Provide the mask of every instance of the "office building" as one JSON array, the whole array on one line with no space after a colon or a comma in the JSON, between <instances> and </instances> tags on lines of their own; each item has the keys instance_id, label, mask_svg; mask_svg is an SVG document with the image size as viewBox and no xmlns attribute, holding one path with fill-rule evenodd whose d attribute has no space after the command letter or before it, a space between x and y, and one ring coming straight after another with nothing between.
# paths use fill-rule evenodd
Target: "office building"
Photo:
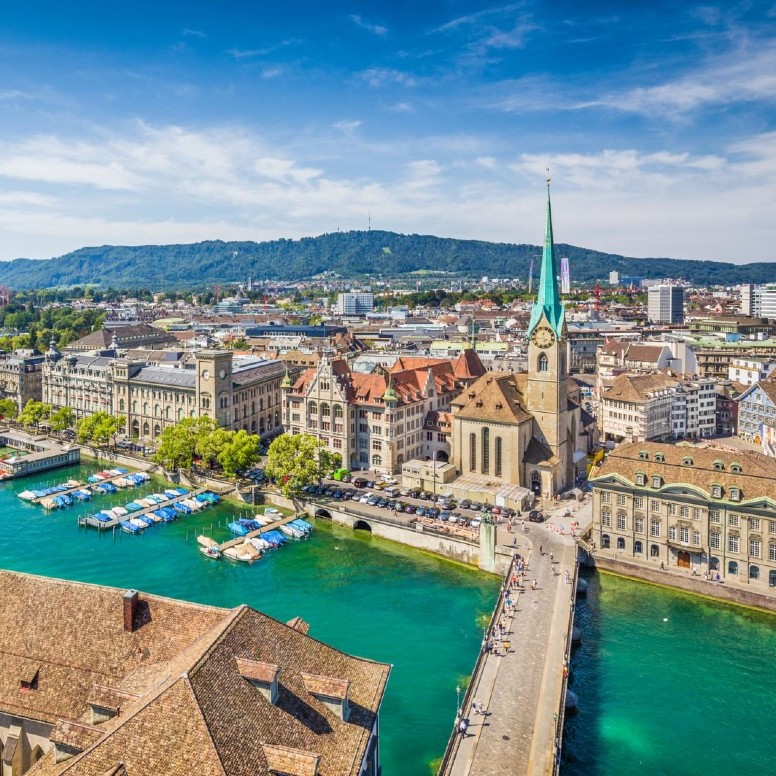
<instances>
[{"instance_id":1,"label":"office building","mask_svg":"<svg viewBox=\"0 0 776 776\"><path fill-rule=\"evenodd\" d=\"M684 288L680 286L662 284L648 287L648 315L650 323L669 324L681 324L684 320Z\"/></svg>"}]
</instances>

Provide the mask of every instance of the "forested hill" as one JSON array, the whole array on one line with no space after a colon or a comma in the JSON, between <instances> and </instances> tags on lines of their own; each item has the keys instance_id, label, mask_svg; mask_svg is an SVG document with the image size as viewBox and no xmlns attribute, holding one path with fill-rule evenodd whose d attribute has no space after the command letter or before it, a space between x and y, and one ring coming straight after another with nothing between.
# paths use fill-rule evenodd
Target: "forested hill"
<instances>
[{"instance_id":1,"label":"forested hill","mask_svg":"<svg viewBox=\"0 0 776 776\"><path fill-rule=\"evenodd\" d=\"M140 246L108 246L84 248L51 260L18 259L0 263L0 284L19 289L91 284L121 288L174 289L243 280L250 276L255 280L272 279L299 280L330 270L346 277L369 273L395 275L420 270L439 270L478 277L527 278L530 259L541 255L541 247L375 231L352 231L296 240L284 239L257 243L212 241L182 245ZM569 257L572 281L608 281L609 272L616 269L623 275L684 278L695 284L763 283L776 280L776 263L737 264L660 258L636 259L560 244L556 246L559 257Z\"/></svg>"}]
</instances>

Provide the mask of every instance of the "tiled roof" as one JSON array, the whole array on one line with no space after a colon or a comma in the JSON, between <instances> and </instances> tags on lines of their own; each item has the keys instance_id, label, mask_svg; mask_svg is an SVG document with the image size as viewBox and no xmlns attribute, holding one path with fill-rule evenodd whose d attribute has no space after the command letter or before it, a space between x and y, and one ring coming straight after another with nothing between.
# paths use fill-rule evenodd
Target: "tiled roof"
<instances>
[{"instance_id":1,"label":"tiled roof","mask_svg":"<svg viewBox=\"0 0 776 776\"><path fill-rule=\"evenodd\" d=\"M520 386L519 376L511 373L497 372L489 372L478 379L455 400L454 407L458 407L455 415L461 418L513 424L525 422L533 417L526 409L524 396Z\"/></svg>"},{"instance_id":2,"label":"tiled roof","mask_svg":"<svg viewBox=\"0 0 776 776\"><path fill-rule=\"evenodd\" d=\"M622 374L615 378L610 387L603 393L602 399L632 403L644 403L652 397L656 391L662 390L675 386L678 381L662 373L639 375Z\"/></svg>"},{"instance_id":3,"label":"tiled roof","mask_svg":"<svg viewBox=\"0 0 776 776\"><path fill-rule=\"evenodd\" d=\"M460 379L472 379L484 375L487 371L476 351L470 348L466 348L453 363L453 370L456 377Z\"/></svg>"},{"instance_id":4,"label":"tiled roof","mask_svg":"<svg viewBox=\"0 0 776 776\"><path fill-rule=\"evenodd\" d=\"M389 674L390 666L352 657L307 636L304 632L246 607L231 610L215 609L141 594L132 634L123 629L123 591L0 572L0 611L12 633L4 629L0 642L0 711L56 723L55 740L83 752L58 764L50 751L29 771L30 776L89 776L112 773L188 776L194 773L230 776L269 776L279 749L315 756L319 776L358 776ZM41 663L37 690L19 693L14 652L35 654ZM88 700L108 709L119 708L119 714L95 726L91 722ZM349 702L349 715L345 721L318 696L341 698L344 686ZM267 678L271 674L278 679L278 692L274 702L249 680ZM54 656L64 665L63 677L53 675ZM49 704L44 717L36 706L39 696ZM13 703L20 694L27 707Z\"/></svg>"},{"instance_id":5,"label":"tiled roof","mask_svg":"<svg viewBox=\"0 0 776 776\"><path fill-rule=\"evenodd\" d=\"M190 369L181 369L176 367L148 366L141 369L129 378L131 382L135 383L139 382L152 384L186 388L196 388L196 374L194 370Z\"/></svg>"},{"instance_id":6,"label":"tiled roof","mask_svg":"<svg viewBox=\"0 0 776 776\"><path fill-rule=\"evenodd\" d=\"M776 498L773 484L776 479L776 459L751 451L740 451L732 452L713 448L650 442L634 442L619 445L607 455L602 463L591 471L590 478L592 482L617 474L635 485L636 473L644 473L649 477L656 474L661 476L665 484L682 483L695 486L710 494L711 485L721 485L727 494L731 487L740 487L743 501L764 497ZM730 471L734 462L741 466L741 474ZM655 454L662 454L665 460L661 462L655 460ZM721 463L722 469L714 468L717 462ZM646 452L646 459L642 459L641 454Z\"/></svg>"}]
</instances>

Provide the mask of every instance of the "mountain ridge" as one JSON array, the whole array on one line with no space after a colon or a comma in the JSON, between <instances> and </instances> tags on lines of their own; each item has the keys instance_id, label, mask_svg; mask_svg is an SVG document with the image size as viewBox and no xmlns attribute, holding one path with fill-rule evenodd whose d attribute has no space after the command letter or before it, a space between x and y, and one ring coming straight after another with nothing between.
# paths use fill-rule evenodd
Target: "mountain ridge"
<instances>
[{"instance_id":1,"label":"mountain ridge","mask_svg":"<svg viewBox=\"0 0 776 776\"><path fill-rule=\"evenodd\" d=\"M175 289L246 280L302 280L330 270L346 277L366 274L401 275L420 270L443 271L474 277L527 278L530 260L541 255L541 246L459 239L373 230L329 233L296 239L282 238L265 242L212 240L188 244L129 246L112 245L85 247L51 259L16 259L0 263L0 284L19 289L95 284L106 287ZM613 269L626 276L683 278L696 285L751 283L776 281L776 263L760 262L739 265L728 262L666 258L634 258L561 243L556 245L557 256L569 258L572 281L608 283L608 275ZM535 260L534 273L538 276L538 264Z\"/></svg>"}]
</instances>

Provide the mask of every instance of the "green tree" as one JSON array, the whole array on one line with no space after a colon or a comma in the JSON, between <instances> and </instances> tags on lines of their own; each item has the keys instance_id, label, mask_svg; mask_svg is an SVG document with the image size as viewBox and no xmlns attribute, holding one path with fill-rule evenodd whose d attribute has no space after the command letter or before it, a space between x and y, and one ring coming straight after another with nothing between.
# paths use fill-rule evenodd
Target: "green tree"
<instances>
[{"instance_id":1,"label":"green tree","mask_svg":"<svg viewBox=\"0 0 776 776\"><path fill-rule=\"evenodd\" d=\"M324 443L314 436L306 434L295 435L281 434L269 446L266 470L267 475L279 483L283 493L287 496L307 485L319 480L322 475L341 467L342 456L338 453L333 453L327 449Z\"/></svg>"},{"instance_id":2,"label":"green tree","mask_svg":"<svg viewBox=\"0 0 776 776\"><path fill-rule=\"evenodd\" d=\"M19 415L18 419L21 424L26 427L33 426L37 428L41 421L49 417L52 409L50 405L37 400L29 399Z\"/></svg>"},{"instance_id":3,"label":"green tree","mask_svg":"<svg viewBox=\"0 0 776 776\"><path fill-rule=\"evenodd\" d=\"M260 438L243 430L231 432L231 436L226 443L218 456L218 460L226 474L233 475L250 467L257 463L260 457Z\"/></svg>"},{"instance_id":4,"label":"green tree","mask_svg":"<svg viewBox=\"0 0 776 776\"><path fill-rule=\"evenodd\" d=\"M76 424L77 436L78 441L82 443L92 442L99 445L105 444L125 427L125 418L121 416L116 416L103 412L98 412L80 419Z\"/></svg>"},{"instance_id":5,"label":"green tree","mask_svg":"<svg viewBox=\"0 0 776 776\"><path fill-rule=\"evenodd\" d=\"M208 417L198 418L198 423L195 429L195 454L209 467L214 466L218 461L219 455L230 441L230 437L233 433L217 426L216 421Z\"/></svg>"},{"instance_id":6,"label":"green tree","mask_svg":"<svg viewBox=\"0 0 776 776\"><path fill-rule=\"evenodd\" d=\"M65 406L51 413L50 418L50 425L52 430L56 432L64 431L64 430L73 426L75 422L75 413L72 408Z\"/></svg>"},{"instance_id":7,"label":"green tree","mask_svg":"<svg viewBox=\"0 0 776 776\"><path fill-rule=\"evenodd\" d=\"M15 418L18 414L18 408L16 402L12 399L8 398L0 399L0 415L7 418Z\"/></svg>"},{"instance_id":8,"label":"green tree","mask_svg":"<svg viewBox=\"0 0 776 776\"><path fill-rule=\"evenodd\" d=\"M217 425L213 418L205 417L199 418L185 418L174 425L167 426L161 434L159 446L153 460L169 469L190 469L197 453L198 442L201 449L205 448L204 439L207 435L216 433Z\"/></svg>"}]
</instances>

